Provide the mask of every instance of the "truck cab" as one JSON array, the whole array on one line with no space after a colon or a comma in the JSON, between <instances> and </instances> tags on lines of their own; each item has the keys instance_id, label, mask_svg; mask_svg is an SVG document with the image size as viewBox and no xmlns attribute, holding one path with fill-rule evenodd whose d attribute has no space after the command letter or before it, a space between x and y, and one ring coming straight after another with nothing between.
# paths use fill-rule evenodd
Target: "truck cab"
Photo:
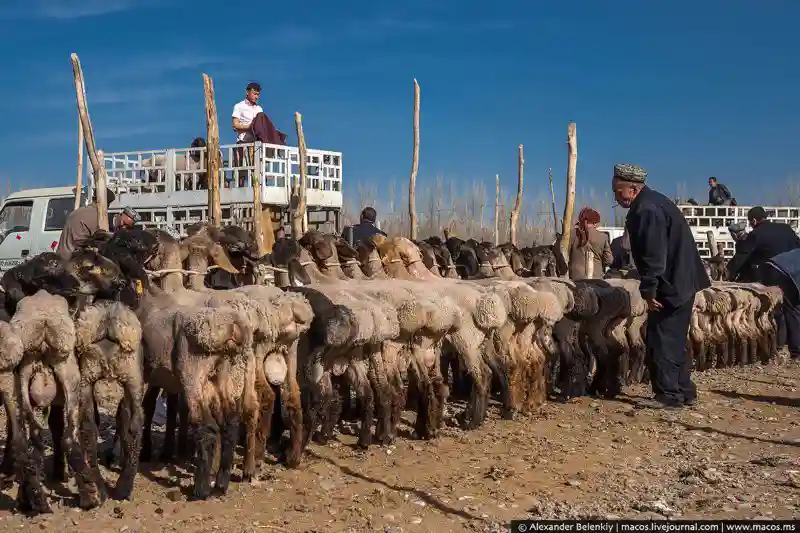
<instances>
[{"instance_id":1,"label":"truck cab","mask_svg":"<svg viewBox=\"0 0 800 533\"><path fill-rule=\"evenodd\" d=\"M51 188L31 189L10 194L4 201L0 210L0 271L4 272L30 258L43 252L55 250L68 215L74 210L75 196L75 187L55 187Z\"/></svg>"}]
</instances>

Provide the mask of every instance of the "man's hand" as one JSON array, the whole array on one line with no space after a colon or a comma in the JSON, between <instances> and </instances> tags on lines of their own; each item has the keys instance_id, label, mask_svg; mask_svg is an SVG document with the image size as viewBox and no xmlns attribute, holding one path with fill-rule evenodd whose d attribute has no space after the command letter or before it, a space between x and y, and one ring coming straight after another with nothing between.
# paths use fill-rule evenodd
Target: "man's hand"
<instances>
[{"instance_id":1,"label":"man's hand","mask_svg":"<svg viewBox=\"0 0 800 533\"><path fill-rule=\"evenodd\" d=\"M647 298L645 299L647 303L649 311L658 311L662 309L663 309L663 305L654 298L656 297L650 297L652 298Z\"/></svg>"}]
</instances>

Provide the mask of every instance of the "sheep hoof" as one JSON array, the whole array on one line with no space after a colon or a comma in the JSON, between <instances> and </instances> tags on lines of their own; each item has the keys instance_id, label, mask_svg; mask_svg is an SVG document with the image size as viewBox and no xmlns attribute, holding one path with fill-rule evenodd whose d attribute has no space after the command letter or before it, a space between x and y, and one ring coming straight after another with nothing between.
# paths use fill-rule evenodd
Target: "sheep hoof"
<instances>
[{"instance_id":1,"label":"sheep hoof","mask_svg":"<svg viewBox=\"0 0 800 533\"><path fill-rule=\"evenodd\" d=\"M79 502L79 507L84 510L89 510L97 508L101 506L103 502L103 499L99 493L95 493L93 494L81 494Z\"/></svg>"},{"instance_id":2,"label":"sheep hoof","mask_svg":"<svg viewBox=\"0 0 800 533\"><path fill-rule=\"evenodd\" d=\"M52 514L52 509L47 501L47 500L44 496L40 501L30 502L25 499L18 501L17 505L17 509L20 513L28 515Z\"/></svg>"}]
</instances>

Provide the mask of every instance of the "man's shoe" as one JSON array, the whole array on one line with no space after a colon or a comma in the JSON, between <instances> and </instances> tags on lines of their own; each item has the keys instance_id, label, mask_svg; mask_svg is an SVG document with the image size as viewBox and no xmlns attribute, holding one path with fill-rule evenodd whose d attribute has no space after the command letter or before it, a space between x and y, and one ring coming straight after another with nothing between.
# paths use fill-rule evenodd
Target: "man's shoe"
<instances>
[{"instance_id":1,"label":"man's shoe","mask_svg":"<svg viewBox=\"0 0 800 533\"><path fill-rule=\"evenodd\" d=\"M686 406L691 407L696 405L697 403L697 398L693 398L695 399L685 400L684 402L684 406Z\"/></svg>"}]
</instances>

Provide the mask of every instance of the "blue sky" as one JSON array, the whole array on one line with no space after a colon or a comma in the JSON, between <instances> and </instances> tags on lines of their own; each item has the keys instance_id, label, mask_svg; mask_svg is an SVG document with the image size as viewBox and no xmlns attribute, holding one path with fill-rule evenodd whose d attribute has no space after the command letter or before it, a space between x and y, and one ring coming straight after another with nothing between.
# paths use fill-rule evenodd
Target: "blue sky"
<instances>
[{"instance_id":1,"label":"blue sky","mask_svg":"<svg viewBox=\"0 0 800 533\"><path fill-rule=\"evenodd\" d=\"M0 50L9 60L0 89L0 187L9 179L13 188L71 184L74 179L77 129L70 52L80 55L98 146L106 152L188 146L193 136L205 135L202 72L213 76L223 144L235 141L229 125L231 109L251 79L263 84L262 107L294 145L293 112L301 111L308 146L343 151L345 193L355 194L356 183L372 183L381 195L392 179L403 189L410 169L413 77L421 84L420 182L431 182L438 174L466 188L479 179L491 190L497 172L508 191L515 187L517 144L525 144L527 201L547 190L547 168L552 166L559 206L563 200L567 123L575 120L579 132L578 190L605 196L613 163L628 162L647 167L652 185L673 196L679 189L705 201L708 175L717 175L743 203L775 200L800 173L798 39L794 34L800 21L800 2L788 0L663 2L576 0L569 2L522 1L408 0L393 3L308 1L298 4L161 0L4 0L0 9Z\"/></svg>"}]
</instances>

